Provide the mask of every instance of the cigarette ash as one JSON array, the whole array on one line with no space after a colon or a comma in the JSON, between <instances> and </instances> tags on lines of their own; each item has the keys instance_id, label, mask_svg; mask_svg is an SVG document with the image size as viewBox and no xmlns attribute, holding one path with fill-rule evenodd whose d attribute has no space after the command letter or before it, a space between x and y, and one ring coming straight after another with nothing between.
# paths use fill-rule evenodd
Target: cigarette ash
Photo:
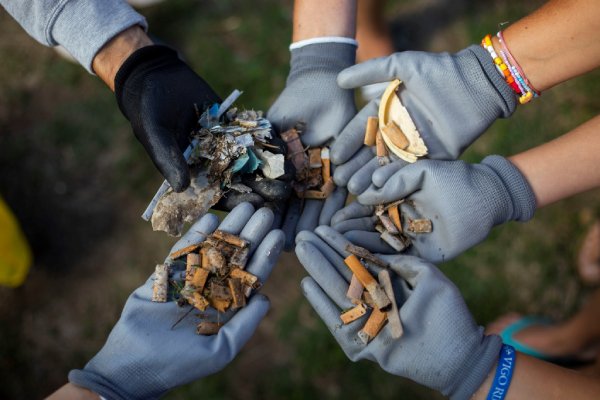
<instances>
[{"instance_id":1,"label":"cigarette ash","mask_svg":"<svg viewBox=\"0 0 600 400\"><path fill-rule=\"evenodd\" d=\"M292 164L285 161L286 145L272 133L270 121L263 117L262 111L230 109L224 113L219 104L215 104L203 113L199 120L198 127L191 133L191 144L185 155L190 166L191 180L190 187L181 193L175 192L165 182L143 215L143 219L150 219L154 230L164 231L173 236L180 236L185 223L191 223L206 213L212 207L230 210L242 201L249 201L256 207L261 207L267 202L279 203L284 201L291 195L293 170Z\"/></svg>"},{"instance_id":2,"label":"cigarette ash","mask_svg":"<svg viewBox=\"0 0 600 400\"><path fill-rule=\"evenodd\" d=\"M201 312L200 317L201 321L197 324L197 333L201 335L215 335L223 324L219 317L221 313L245 307L248 299L254 291L260 288L261 284L258 277L244 270L249 258L250 244L239 237L223 231L217 230L200 243L194 244L171 254L169 258L174 263L181 262L185 257L186 269L184 287L174 282L169 283L164 272L168 267L164 265L158 266L153 288L153 296L152 301L166 302L169 284L178 296L178 305L183 306L190 305L195 309ZM209 309L216 310L216 320L210 315Z\"/></svg>"}]
</instances>

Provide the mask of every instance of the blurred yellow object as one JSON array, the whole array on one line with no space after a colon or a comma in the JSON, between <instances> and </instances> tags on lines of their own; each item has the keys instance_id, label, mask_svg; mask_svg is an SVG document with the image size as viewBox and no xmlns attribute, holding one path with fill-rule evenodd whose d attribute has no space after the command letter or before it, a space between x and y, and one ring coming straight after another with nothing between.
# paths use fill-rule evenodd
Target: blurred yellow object
<instances>
[{"instance_id":1,"label":"blurred yellow object","mask_svg":"<svg viewBox=\"0 0 600 400\"><path fill-rule=\"evenodd\" d=\"M28 243L15 217L1 197L0 198L0 285L12 287L16 287L22 284L26 277L32 262L32 254Z\"/></svg>"}]
</instances>

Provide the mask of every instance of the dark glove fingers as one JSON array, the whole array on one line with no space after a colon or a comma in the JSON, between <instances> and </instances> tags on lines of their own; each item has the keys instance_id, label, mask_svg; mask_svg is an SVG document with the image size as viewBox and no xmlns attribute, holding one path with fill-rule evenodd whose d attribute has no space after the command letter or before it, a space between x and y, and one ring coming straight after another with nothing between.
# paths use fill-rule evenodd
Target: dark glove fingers
<instances>
[{"instance_id":1,"label":"dark glove fingers","mask_svg":"<svg viewBox=\"0 0 600 400\"><path fill-rule=\"evenodd\" d=\"M373 149L366 147L362 147L350 160L343 164L337 166L334 173L333 178L336 185L343 187L347 186L349 181L355 173L372 159L374 155Z\"/></svg>"},{"instance_id":2,"label":"dark glove fingers","mask_svg":"<svg viewBox=\"0 0 600 400\"><path fill-rule=\"evenodd\" d=\"M318 225L319 217L325 201L309 199L305 200L303 209L299 220L296 227L295 234L299 233L300 231L307 230L311 231L315 229Z\"/></svg>"},{"instance_id":3,"label":"dark glove fingers","mask_svg":"<svg viewBox=\"0 0 600 400\"><path fill-rule=\"evenodd\" d=\"M284 248L287 252L293 250L296 233L296 228L302 212L302 200L294 195L288 200L288 204L286 212L281 229L285 233L286 240Z\"/></svg>"},{"instance_id":4,"label":"dark glove fingers","mask_svg":"<svg viewBox=\"0 0 600 400\"><path fill-rule=\"evenodd\" d=\"M369 205L364 205L356 201L354 201L344 208L336 212L331 219L331 223L328 225L334 225L345 220L371 216L374 214L374 207Z\"/></svg>"},{"instance_id":5,"label":"dark glove fingers","mask_svg":"<svg viewBox=\"0 0 600 400\"><path fill-rule=\"evenodd\" d=\"M373 157L368 163L363 166L352 176L348 182L348 188L349 192L355 195L358 195L365 191L371 184L372 180L373 172L379 168L379 162L377 157Z\"/></svg>"},{"instance_id":6,"label":"dark glove fingers","mask_svg":"<svg viewBox=\"0 0 600 400\"><path fill-rule=\"evenodd\" d=\"M343 88L356 88L375 83L386 82L398 78L404 81L408 81L412 78L413 66L420 58L421 52L406 51L395 53L386 57L382 57L370 60L347 68L339 73L337 80L339 86Z\"/></svg>"},{"instance_id":7,"label":"dark glove fingers","mask_svg":"<svg viewBox=\"0 0 600 400\"><path fill-rule=\"evenodd\" d=\"M344 233L343 234L349 241L358 246L364 247L373 253L393 254L397 254L397 251L391 247L384 241L381 238L379 232L366 231L358 230L351 230Z\"/></svg>"},{"instance_id":8,"label":"dark glove fingers","mask_svg":"<svg viewBox=\"0 0 600 400\"><path fill-rule=\"evenodd\" d=\"M318 225L330 225L333 217L339 210L343 208L345 204L347 199L348 193L347 189L342 187L337 187L331 195L326 199L319 217Z\"/></svg>"},{"instance_id":9,"label":"dark glove fingers","mask_svg":"<svg viewBox=\"0 0 600 400\"><path fill-rule=\"evenodd\" d=\"M391 177L397 172L409 164L410 163L400 159L398 159L393 162L384 166L378 168L373 172L372 177L372 182L375 186L380 188L383 187L390 177Z\"/></svg>"},{"instance_id":10,"label":"dark glove fingers","mask_svg":"<svg viewBox=\"0 0 600 400\"><path fill-rule=\"evenodd\" d=\"M169 254L191 245L198 243L205 240L207 236L215 230L219 224L219 220L216 215L208 213L203 216L191 226L189 230L184 235L171 249ZM167 256L166 262L171 261Z\"/></svg>"},{"instance_id":11,"label":"dark glove fingers","mask_svg":"<svg viewBox=\"0 0 600 400\"><path fill-rule=\"evenodd\" d=\"M250 242L250 257L263 240L269 231L270 233L273 223L273 212L267 208L261 208L254 213L242 230L239 236L244 239Z\"/></svg>"},{"instance_id":12,"label":"dark glove fingers","mask_svg":"<svg viewBox=\"0 0 600 400\"><path fill-rule=\"evenodd\" d=\"M377 116L378 112L379 102L380 101L376 100L369 103L359 111L355 117L351 120L341 132L334 142L331 148L331 162L339 166L347 162L363 147L366 124L369 116Z\"/></svg>"},{"instance_id":13,"label":"dark glove fingers","mask_svg":"<svg viewBox=\"0 0 600 400\"><path fill-rule=\"evenodd\" d=\"M346 296L349 284L346 280L342 278L315 246L307 242L301 242L296 245L296 254L300 262L314 280L322 289L330 300L335 304L335 308L337 312L337 320L341 323L339 319L340 310L353 307L352 303Z\"/></svg>"},{"instance_id":14,"label":"dark glove fingers","mask_svg":"<svg viewBox=\"0 0 600 400\"><path fill-rule=\"evenodd\" d=\"M284 245L285 239L283 232L280 230L272 230L267 234L259 245L249 262L246 269L249 272L257 276L262 284L265 284L273 269L279 257Z\"/></svg>"},{"instance_id":15,"label":"dark glove fingers","mask_svg":"<svg viewBox=\"0 0 600 400\"><path fill-rule=\"evenodd\" d=\"M296 244L300 243L301 241L310 243L318 249L329 262L346 281L350 283L352 273L345 264L343 258L331 247L312 231L301 231L296 237Z\"/></svg>"},{"instance_id":16,"label":"dark glove fingers","mask_svg":"<svg viewBox=\"0 0 600 400\"><path fill-rule=\"evenodd\" d=\"M349 231L374 231L377 221L377 217L373 216L365 217L353 219L345 220L331 226L333 229L342 234L343 234Z\"/></svg>"},{"instance_id":17,"label":"dark glove fingers","mask_svg":"<svg viewBox=\"0 0 600 400\"><path fill-rule=\"evenodd\" d=\"M232 234L237 235L241 232L248 222L253 215L255 211L254 207L249 203L241 203L232 210L223 220L219 226L218 229Z\"/></svg>"}]
</instances>

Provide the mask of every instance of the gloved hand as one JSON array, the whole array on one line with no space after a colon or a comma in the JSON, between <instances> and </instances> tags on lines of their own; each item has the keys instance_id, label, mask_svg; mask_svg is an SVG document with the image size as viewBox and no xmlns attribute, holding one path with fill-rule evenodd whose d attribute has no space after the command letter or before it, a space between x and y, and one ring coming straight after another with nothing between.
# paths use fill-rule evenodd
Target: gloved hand
<instances>
[{"instance_id":1,"label":"gloved hand","mask_svg":"<svg viewBox=\"0 0 600 400\"><path fill-rule=\"evenodd\" d=\"M219 97L206 82L179 59L175 51L165 46L154 45L141 48L130 55L120 68L115 77L115 93L119 107L132 126L134 134L144 147L155 165L176 192L181 192L189 186L190 176L187 164L182 154L190 142L190 134L197 122L196 107L201 110L206 107L221 101Z\"/></svg>"},{"instance_id":2,"label":"gloved hand","mask_svg":"<svg viewBox=\"0 0 600 400\"><path fill-rule=\"evenodd\" d=\"M480 164L469 164L462 161L449 161L421 160L405 167L389 178L382 188L378 188L373 185L358 197L358 202L364 206L350 205L346 211L340 211L333 219L333 227L345 232L354 231L351 238L368 247L368 243L361 243L361 235L366 241L369 237L355 231L367 231L374 228L376 222L369 222L367 215L369 206L392 202L404 198L408 199L399 207L403 217L404 233L410 237L412 241L410 252L434 263L449 260L484 240L494 226L513 220L518 221L527 221L533 217L536 207L535 196L528 182L518 169L508 159L495 155L486 157ZM407 230L409 219L426 218L432 221L432 232L419 234L413 233Z\"/></svg>"},{"instance_id":3,"label":"gloved hand","mask_svg":"<svg viewBox=\"0 0 600 400\"><path fill-rule=\"evenodd\" d=\"M159 304L151 301L153 281L152 277L129 297L120 319L110 334L106 343L99 353L80 370L72 370L69 375L69 382L89 389L109 399L157 399L171 389L219 371L231 361L252 335L269 308L268 298L256 293L245 307L236 312L220 313L219 318L225 324L215 336L201 336L196 334L196 326L199 320L193 312L172 328L173 324L188 311L190 306L179 308L174 300ZM280 230L271 231L273 215L270 210L262 209L255 212L251 204L243 203L234 209L220 224L219 229L239 235L250 242L252 255L246 269L250 273L257 275L262 283L266 281L282 249L284 238ZM192 226L185 236L175 244L170 253L202 240L217 228L218 218L213 214L207 214ZM166 259L175 270L171 279L184 280L185 269L170 259ZM202 318L216 319L216 311L210 308Z\"/></svg>"},{"instance_id":4,"label":"gloved hand","mask_svg":"<svg viewBox=\"0 0 600 400\"><path fill-rule=\"evenodd\" d=\"M351 67L339 73L338 82L341 87L352 88L375 83L389 81L397 78L403 81L399 95L401 101L407 109L429 150L428 158L454 160L498 118L511 116L517 105L516 95L495 68L493 61L487 51L479 46L473 45L455 54L442 53L436 54L411 51L396 53L388 57L375 59ZM331 149L331 161L336 164L353 163L347 166L341 164L334 179L338 185L348 186L351 193L359 194L369 186L363 178L379 167L366 150L362 148L367 117L377 115L380 100L375 100L366 105L344 129ZM382 167L385 171L381 179L385 180L399 169L407 164L402 161ZM362 173L353 177L362 168Z\"/></svg>"},{"instance_id":5,"label":"gloved hand","mask_svg":"<svg viewBox=\"0 0 600 400\"><path fill-rule=\"evenodd\" d=\"M276 101L267 112L267 117L279 133L283 132L293 127L299 122L303 122L307 125L301 137L302 143L306 146L314 147L323 145L331 139L336 137L356 112L353 91L339 87L336 80L339 72L355 63L356 45L341 43L315 43L291 50L290 70L285 88Z\"/></svg>"},{"instance_id":6,"label":"gloved hand","mask_svg":"<svg viewBox=\"0 0 600 400\"><path fill-rule=\"evenodd\" d=\"M404 333L399 339L394 339L386 326L367 346L357 339L357 333L365 324L368 314L347 325L342 325L340 318L341 311L353 306L346 297L349 281L348 269L342 261L348 254L343 250L347 241L339 234L326 227L320 227L316 229L320 237L310 233L305 233L307 240L299 240L296 249L297 256L311 277L305 278L302 282L303 293L324 322L347 356L353 361L367 359L376 362L386 371L392 374L407 378L435 390L452 399L469 399L481 385L499 358L501 339L496 335L486 336L473 319L458 289L434 266L416 257L398 255L380 257L390 263L390 270L394 287ZM327 232L319 232L322 228Z\"/></svg>"}]
</instances>

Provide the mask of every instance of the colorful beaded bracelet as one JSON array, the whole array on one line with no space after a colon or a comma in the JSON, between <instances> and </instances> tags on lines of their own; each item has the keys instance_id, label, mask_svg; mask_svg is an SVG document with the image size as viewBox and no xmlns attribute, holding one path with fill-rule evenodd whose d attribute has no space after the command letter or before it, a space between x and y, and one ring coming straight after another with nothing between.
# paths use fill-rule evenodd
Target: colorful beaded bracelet
<instances>
[{"instance_id":1,"label":"colorful beaded bracelet","mask_svg":"<svg viewBox=\"0 0 600 400\"><path fill-rule=\"evenodd\" d=\"M488 34L483 38L481 43L482 47L486 49L492 58L496 67L500 74L504 77L506 81L511 87L517 95L521 96L523 94L519 86L516 82L514 78L510 69L502 58L498 56L493 47L491 40L491 36L492 35Z\"/></svg>"}]
</instances>

